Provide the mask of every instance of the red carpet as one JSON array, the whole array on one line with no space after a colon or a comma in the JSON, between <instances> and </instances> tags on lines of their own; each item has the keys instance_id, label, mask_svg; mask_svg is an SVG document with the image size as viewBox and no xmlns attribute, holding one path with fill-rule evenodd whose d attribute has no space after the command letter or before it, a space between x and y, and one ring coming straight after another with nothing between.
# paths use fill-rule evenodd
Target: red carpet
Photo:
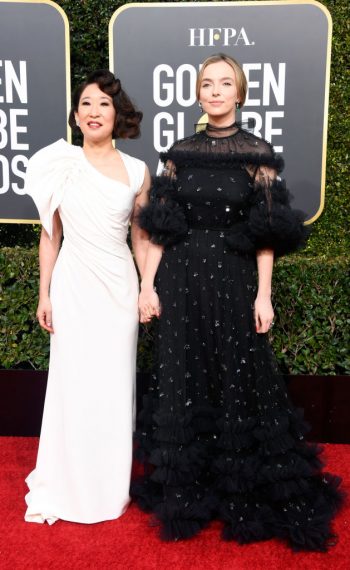
<instances>
[{"instance_id":1,"label":"red carpet","mask_svg":"<svg viewBox=\"0 0 350 570\"><path fill-rule=\"evenodd\" d=\"M34 465L38 440L34 438L14 438L2 437L0 443L0 570L49 570L53 569L68 570L98 569L105 570L121 569L126 570L240 570L350 570L350 501L335 520L334 529L339 536L339 543L326 554L313 553L295 554L282 543L271 541L245 546L224 542L220 538L220 523L213 524L192 541L173 543L161 543L156 536L156 530L148 525L149 517L132 505L124 516L115 521L91 525L82 525L59 521L52 526L24 523L23 518L25 508L24 497L26 490L24 479ZM343 485L350 495L350 445L326 445L324 456L328 463L327 470L343 476Z\"/></svg>"}]
</instances>

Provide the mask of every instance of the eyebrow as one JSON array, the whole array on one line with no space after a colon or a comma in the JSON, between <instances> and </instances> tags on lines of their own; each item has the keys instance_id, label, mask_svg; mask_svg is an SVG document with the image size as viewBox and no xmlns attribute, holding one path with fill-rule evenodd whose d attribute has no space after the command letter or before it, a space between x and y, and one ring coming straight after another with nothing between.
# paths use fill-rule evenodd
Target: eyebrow
<instances>
[{"instance_id":1,"label":"eyebrow","mask_svg":"<svg viewBox=\"0 0 350 570\"><path fill-rule=\"evenodd\" d=\"M106 95L104 96L102 96L98 97L102 100L105 100L110 101L112 98ZM84 96L86 97L82 97L81 101L91 99L91 97L89 96Z\"/></svg>"},{"instance_id":2,"label":"eyebrow","mask_svg":"<svg viewBox=\"0 0 350 570\"><path fill-rule=\"evenodd\" d=\"M220 78L221 81L226 80L233 80L233 77L224 77ZM213 80L209 78L204 78L203 77L202 82L207 81L212 82Z\"/></svg>"}]
</instances>

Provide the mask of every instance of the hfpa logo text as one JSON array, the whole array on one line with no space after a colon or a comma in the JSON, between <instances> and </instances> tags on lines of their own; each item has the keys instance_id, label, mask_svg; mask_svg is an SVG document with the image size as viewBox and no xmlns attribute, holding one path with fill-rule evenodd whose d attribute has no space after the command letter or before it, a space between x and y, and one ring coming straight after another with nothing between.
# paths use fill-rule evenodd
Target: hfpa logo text
<instances>
[{"instance_id":1,"label":"hfpa logo text","mask_svg":"<svg viewBox=\"0 0 350 570\"><path fill-rule=\"evenodd\" d=\"M189 28L190 36L190 41L189 46L194 47L214 47L221 46L225 47L243 45L249 46L251 45L255 45L255 41L250 41L244 27L242 27L239 31L234 28Z\"/></svg>"}]
</instances>

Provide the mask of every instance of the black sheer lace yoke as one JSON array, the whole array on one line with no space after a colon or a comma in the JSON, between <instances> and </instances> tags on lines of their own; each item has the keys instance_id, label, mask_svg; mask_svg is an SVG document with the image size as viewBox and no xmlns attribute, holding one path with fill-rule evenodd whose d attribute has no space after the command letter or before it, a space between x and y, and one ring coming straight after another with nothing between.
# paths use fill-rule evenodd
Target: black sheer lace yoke
<instances>
[{"instance_id":1,"label":"black sheer lace yoke","mask_svg":"<svg viewBox=\"0 0 350 570\"><path fill-rule=\"evenodd\" d=\"M140 214L139 223L150 235L152 241L165 247L155 280L163 311L157 324L155 367L139 421L137 440L137 456L145 465L144 475L132 486L132 493L142 508L153 513L159 521L162 539L173 540L191 537L213 518L223 520L223 538L243 543L277 537L287 540L295 549L326 550L332 541L331 520L341 502L338 478L321 471L318 447L305 442L306 425L290 401L266 336L255 333L254 304L257 292L256 250L265 247L272 248L277 256L297 249L305 240L303 216L291 208L287 188L277 176L283 161L276 157L270 144L236 127L228 136L199 133L176 143L162 158L168 167L167 174L154 179L149 204ZM269 177L260 176L266 169Z\"/></svg>"},{"instance_id":2,"label":"black sheer lace yoke","mask_svg":"<svg viewBox=\"0 0 350 570\"><path fill-rule=\"evenodd\" d=\"M238 164L259 166L263 165L275 168L278 173L282 171L284 164L282 157L276 155L271 144L260 138L237 127L233 127L232 133L226 135L218 131L218 136L215 136L215 130L210 131L210 134L205 130L184 139L175 143L169 151L160 155L163 161L171 160L175 163L177 168L185 166L204 166L214 168L220 168L224 165L231 167Z\"/></svg>"}]
</instances>

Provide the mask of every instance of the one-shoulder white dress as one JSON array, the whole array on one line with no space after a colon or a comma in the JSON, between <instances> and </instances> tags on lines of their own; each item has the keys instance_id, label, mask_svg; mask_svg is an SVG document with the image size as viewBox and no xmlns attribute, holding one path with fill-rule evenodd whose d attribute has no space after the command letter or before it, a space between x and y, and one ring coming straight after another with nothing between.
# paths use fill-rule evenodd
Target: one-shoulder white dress
<instances>
[{"instance_id":1,"label":"one-shoulder white dress","mask_svg":"<svg viewBox=\"0 0 350 570\"><path fill-rule=\"evenodd\" d=\"M63 225L64 240L53 271L50 291L54 332L51 336L50 364L42 427L36 467L26 480L30 491L26 497L27 507L25 521L51 524L59 519L83 523L91 523L118 518L126 509L129 502L129 490L132 456L132 434L138 324L137 298L138 294L138 279L133 259L126 241L129 223L136 196L144 180L145 163L120 151L129 179L128 185L104 176L89 163L81 147L73 146L61 139L36 153L29 161L25 188L37 206L42 224L52 238L52 216L57 208Z\"/></svg>"}]
</instances>

